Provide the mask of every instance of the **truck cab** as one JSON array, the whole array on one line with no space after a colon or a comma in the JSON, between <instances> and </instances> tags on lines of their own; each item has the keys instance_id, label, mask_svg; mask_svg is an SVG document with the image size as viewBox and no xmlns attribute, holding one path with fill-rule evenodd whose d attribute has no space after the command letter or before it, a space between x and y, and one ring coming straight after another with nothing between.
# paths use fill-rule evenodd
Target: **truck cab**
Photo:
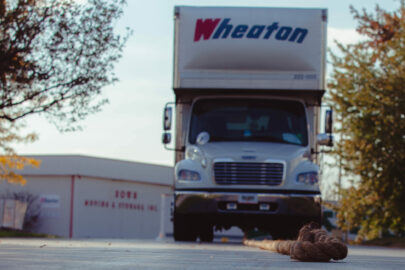
<instances>
[{"instance_id":1,"label":"truck cab","mask_svg":"<svg viewBox=\"0 0 405 270\"><path fill-rule=\"evenodd\" d=\"M319 187L319 162L318 154L320 145L331 145L331 117L327 118L328 127L324 134L319 134L321 101L324 91L325 10L255 8L175 7L175 45L174 90L176 102L165 107L163 143L168 146L174 131L174 147L175 151L173 229L175 241L213 241L213 231L239 226L244 232L254 228L271 233L274 238L294 238L300 227L310 221L321 222L321 195ZM297 55L305 60L295 60L287 65L278 59L283 56ZM287 48L281 43L286 32L292 33ZM315 49L319 53L314 60L304 54ZM265 36L271 29L275 30L273 39ZM306 35L297 36L292 40L292 34L297 31ZM172 115L174 109L175 115L175 126L172 131ZM306 65L311 68L302 69ZM298 21L290 20L296 17Z\"/></svg>"}]
</instances>

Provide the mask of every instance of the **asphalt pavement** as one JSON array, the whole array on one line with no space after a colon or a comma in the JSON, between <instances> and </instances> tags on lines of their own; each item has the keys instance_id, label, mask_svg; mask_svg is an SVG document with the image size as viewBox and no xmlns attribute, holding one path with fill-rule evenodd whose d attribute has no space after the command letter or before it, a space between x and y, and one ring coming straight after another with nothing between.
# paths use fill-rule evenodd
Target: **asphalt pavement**
<instances>
[{"instance_id":1,"label":"asphalt pavement","mask_svg":"<svg viewBox=\"0 0 405 270\"><path fill-rule=\"evenodd\" d=\"M405 249L355 246L349 246L349 256L341 261L325 263L309 263L294 261L287 256L250 247L243 246L240 242L226 243L219 242L210 244L200 243L175 243L171 238L158 241L152 240L100 240L30 239L9 239L0 239L0 269L14 270L81 269L164 269L251 269L363 269L371 270L376 269L405 269Z\"/></svg>"}]
</instances>

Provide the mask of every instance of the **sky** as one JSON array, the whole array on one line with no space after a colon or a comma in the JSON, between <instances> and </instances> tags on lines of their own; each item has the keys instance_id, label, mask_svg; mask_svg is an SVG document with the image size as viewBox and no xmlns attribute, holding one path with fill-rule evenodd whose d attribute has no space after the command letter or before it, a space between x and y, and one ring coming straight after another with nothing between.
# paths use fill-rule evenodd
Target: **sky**
<instances>
[{"instance_id":1,"label":"sky","mask_svg":"<svg viewBox=\"0 0 405 270\"><path fill-rule=\"evenodd\" d=\"M359 40L359 35L355 32L356 24L352 17L349 7L351 5L358 9L365 8L369 11L373 10L377 3L386 10L395 10L399 5L399 0L315 0L280 0L185 0L181 1L173 0L127 0L128 3L124 10L124 14L117 26L117 32L127 27L132 28L134 32L124 49L123 57L115 67L115 72L120 81L115 84L104 88L102 92L103 96L109 99L109 104L103 107L103 111L90 116L80 123L83 131L61 133L42 116L31 116L26 118L26 132L34 132L39 135L39 139L33 143L14 145L15 150L21 155L54 154L62 155L66 154L83 155L172 166L174 162L174 152L165 150L161 142L163 108L166 103L174 100L174 95L172 90L173 54L173 11L175 5L204 6L240 6L328 8L328 46L332 51L336 50L333 40L346 44Z\"/></svg>"}]
</instances>

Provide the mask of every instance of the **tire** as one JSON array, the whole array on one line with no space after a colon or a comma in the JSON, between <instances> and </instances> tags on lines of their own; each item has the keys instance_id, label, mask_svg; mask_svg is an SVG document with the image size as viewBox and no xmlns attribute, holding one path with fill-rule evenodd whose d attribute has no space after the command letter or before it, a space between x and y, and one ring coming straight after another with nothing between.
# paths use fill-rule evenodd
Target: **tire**
<instances>
[{"instance_id":1,"label":"tire","mask_svg":"<svg viewBox=\"0 0 405 270\"><path fill-rule=\"evenodd\" d=\"M286 232L288 233L282 232L274 232L272 233L271 233L273 241L274 240L295 240L296 238L295 234L293 234Z\"/></svg>"},{"instance_id":2,"label":"tire","mask_svg":"<svg viewBox=\"0 0 405 270\"><path fill-rule=\"evenodd\" d=\"M194 230L193 231L194 227L191 221L186 216L178 215L174 214L173 224L173 228L174 240L177 241L196 241L197 236Z\"/></svg>"},{"instance_id":3,"label":"tire","mask_svg":"<svg viewBox=\"0 0 405 270\"><path fill-rule=\"evenodd\" d=\"M273 240L295 240L297 239L299 227L295 228L286 228L284 229L272 230L270 234L272 235Z\"/></svg>"},{"instance_id":4,"label":"tire","mask_svg":"<svg viewBox=\"0 0 405 270\"><path fill-rule=\"evenodd\" d=\"M199 238L201 242L213 242L214 236L213 230L213 226L209 225L203 225L199 230Z\"/></svg>"}]
</instances>

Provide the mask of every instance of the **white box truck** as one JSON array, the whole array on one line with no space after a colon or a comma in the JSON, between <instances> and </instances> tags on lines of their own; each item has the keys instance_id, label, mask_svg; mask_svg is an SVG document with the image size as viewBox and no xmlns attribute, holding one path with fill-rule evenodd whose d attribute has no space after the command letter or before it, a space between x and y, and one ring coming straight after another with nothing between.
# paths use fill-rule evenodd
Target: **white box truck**
<instances>
[{"instance_id":1,"label":"white box truck","mask_svg":"<svg viewBox=\"0 0 405 270\"><path fill-rule=\"evenodd\" d=\"M175 102L166 105L164 113L164 132L162 140L166 147L175 150L173 225L174 240L179 241L213 241L213 231L238 226L244 231L256 228L271 233L274 239L295 237L298 230L304 223L321 220L321 196L319 186L319 145L332 145L331 113L328 113L325 133L319 134L321 100L325 90L325 67L327 10L321 9L273 8L217 7L200 7L176 6L175 11L174 63L174 82ZM173 109L175 113L175 125L171 124ZM175 132L175 140L171 143L172 132Z\"/></svg>"}]
</instances>

